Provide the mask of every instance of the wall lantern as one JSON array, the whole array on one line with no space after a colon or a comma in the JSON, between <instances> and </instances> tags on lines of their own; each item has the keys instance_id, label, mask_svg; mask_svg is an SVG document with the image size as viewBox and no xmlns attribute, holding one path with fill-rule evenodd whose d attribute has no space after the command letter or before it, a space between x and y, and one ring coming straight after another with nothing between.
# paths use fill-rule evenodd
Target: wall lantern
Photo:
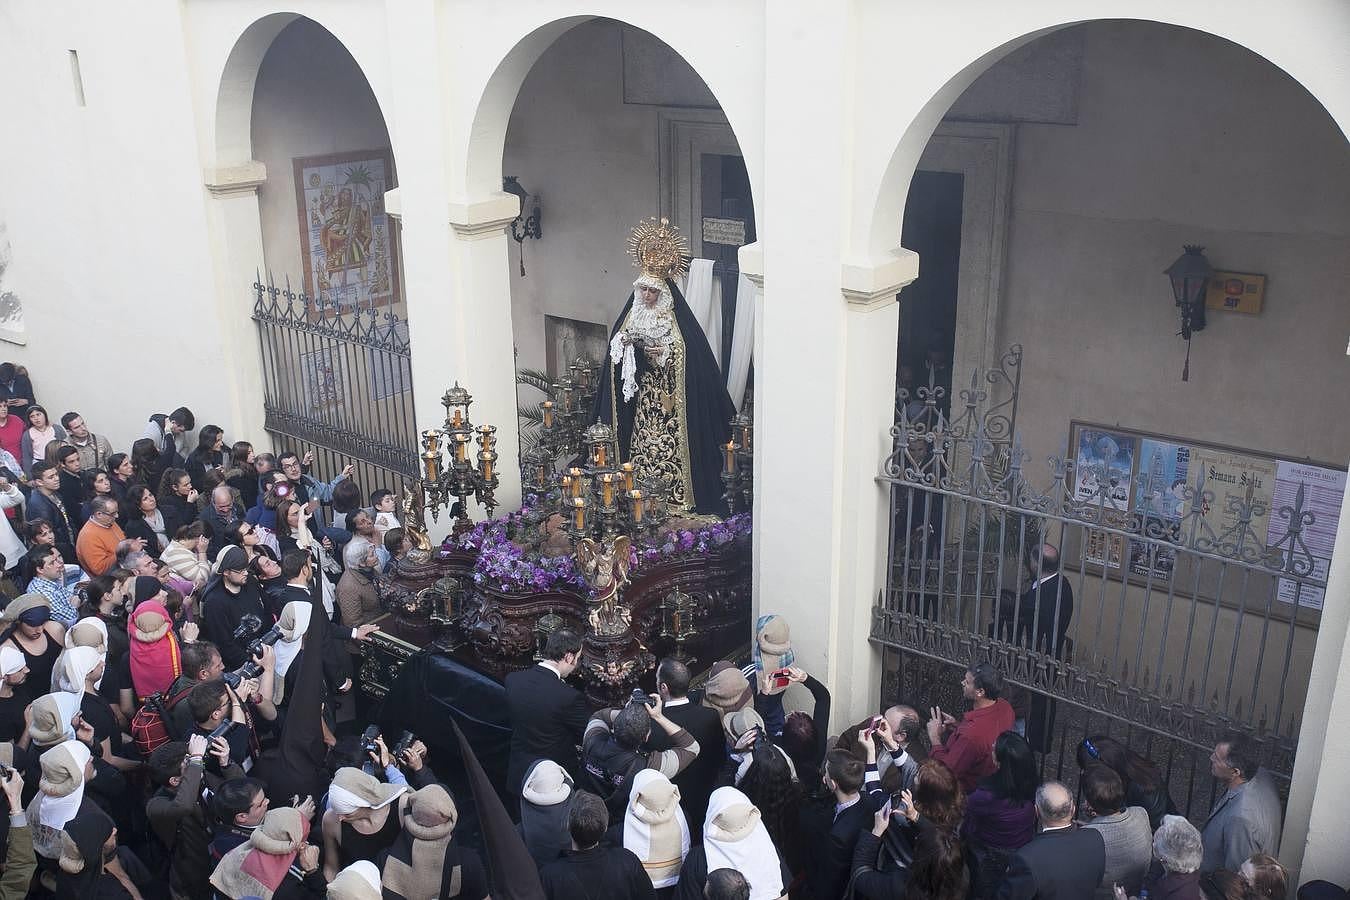
<instances>
[{"instance_id":1,"label":"wall lantern","mask_svg":"<svg viewBox=\"0 0 1350 900\"><path fill-rule=\"evenodd\" d=\"M519 198L520 204L520 212L512 222L510 228L513 239L517 242L520 256L520 276L526 275L523 259L523 243L528 238L541 239L541 203L539 194L530 194L519 182L517 176L505 176L503 180L503 191Z\"/></svg>"},{"instance_id":2,"label":"wall lantern","mask_svg":"<svg viewBox=\"0 0 1350 900\"><path fill-rule=\"evenodd\" d=\"M1203 253L1204 247L1197 245L1184 245L1185 253L1164 271L1171 283L1175 304L1179 308L1181 321L1180 335L1187 343L1186 361L1183 368L1182 381L1189 381L1189 364L1190 342L1194 333L1204 329L1206 325L1205 308L1206 289L1213 270Z\"/></svg>"}]
</instances>

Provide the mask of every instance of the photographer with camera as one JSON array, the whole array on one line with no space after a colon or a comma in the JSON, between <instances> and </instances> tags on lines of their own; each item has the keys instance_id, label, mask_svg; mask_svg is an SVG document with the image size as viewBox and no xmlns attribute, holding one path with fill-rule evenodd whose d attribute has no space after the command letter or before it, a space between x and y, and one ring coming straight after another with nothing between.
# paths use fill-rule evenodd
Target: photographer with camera
<instances>
[{"instance_id":1,"label":"photographer with camera","mask_svg":"<svg viewBox=\"0 0 1350 900\"><path fill-rule=\"evenodd\" d=\"M257 743L243 697L256 696L259 683L254 679L243 680L236 691L222 679L201 684L193 688L186 701L193 720L193 730L188 734L207 737L210 754L205 761L208 785L213 787L225 778L232 777L232 764L238 765L242 773L247 773L255 763Z\"/></svg>"},{"instance_id":2,"label":"photographer with camera","mask_svg":"<svg viewBox=\"0 0 1350 900\"><path fill-rule=\"evenodd\" d=\"M248 644L263 631L263 622L270 623L258 586L248 573L248 555L241 547L229 547L223 552L216 566L217 576L209 580L203 592L202 603L204 611L204 637L216 645L226 668L231 670L237 669L248 661ZM251 634L240 630L241 624L249 614L257 620L259 626Z\"/></svg>"},{"instance_id":3,"label":"photographer with camera","mask_svg":"<svg viewBox=\"0 0 1350 900\"><path fill-rule=\"evenodd\" d=\"M409 731L404 730L391 750L376 724L371 725L359 736L356 748L344 744L349 738L341 738L330 753L330 765L358 767L368 774L381 778L387 783L405 785L415 789L439 782L434 773L425 763L428 748ZM358 752L363 758L357 757Z\"/></svg>"},{"instance_id":4,"label":"photographer with camera","mask_svg":"<svg viewBox=\"0 0 1350 900\"><path fill-rule=\"evenodd\" d=\"M660 695L644 695L640 689L634 689L631 700L620 710L603 709L596 712L588 722L583 738L582 761L579 785L604 799L612 817L621 818L625 813L634 777L647 767L672 778L691 764L700 752L700 745L688 731L665 717ZM671 749L652 751L644 755L640 749L650 736L654 722L669 738Z\"/></svg>"},{"instance_id":5,"label":"photographer with camera","mask_svg":"<svg viewBox=\"0 0 1350 900\"><path fill-rule=\"evenodd\" d=\"M146 815L152 829L169 854L169 891L174 900L187 900L209 894L209 874L212 868L208 848L212 836L211 821L203 799L205 765L208 749L222 765L222 775L227 778L243 777L242 769L229 761L229 745L222 737L211 740L200 734L193 734L185 741L175 741L160 746L149 757L148 766L157 790L146 803Z\"/></svg>"}]
</instances>

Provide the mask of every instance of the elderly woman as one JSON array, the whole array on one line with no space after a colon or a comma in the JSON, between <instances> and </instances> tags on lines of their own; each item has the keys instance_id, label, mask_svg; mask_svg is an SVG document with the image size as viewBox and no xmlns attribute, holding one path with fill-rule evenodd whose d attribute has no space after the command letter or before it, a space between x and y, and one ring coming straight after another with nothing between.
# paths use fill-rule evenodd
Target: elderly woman
<instances>
[{"instance_id":1,"label":"elderly woman","mask_svg":"<svg viewBox=\"0 0 1350 900\"><path fill-rule=\"evenodd\" d=\"M1199 831L1183 817L1169 814L1164 816L1153 838L1154 865L1144 881L1143 887L1151 900L1201 900L1199 868L1203 857L1203 846ZM1114 889L1116 900L1125 900L1127 895L1124 889L1118 886Z\"/></svg>"}]
</instances>

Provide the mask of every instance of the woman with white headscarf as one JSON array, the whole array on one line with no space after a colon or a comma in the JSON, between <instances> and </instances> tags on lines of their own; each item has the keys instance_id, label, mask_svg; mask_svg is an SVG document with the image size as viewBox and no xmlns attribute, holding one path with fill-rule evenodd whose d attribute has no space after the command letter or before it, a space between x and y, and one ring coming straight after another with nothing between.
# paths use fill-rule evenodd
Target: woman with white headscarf
<instances>
[{"instance_id":1,"label":"woman with white headscarf","mask_svg":"<svg viewBox=\"0 0 1350 900\"><path fill-rule=\"evenodd\" d=\"M769 835L761 821L759 812L742 792L732 787L723 787L713 792L710 798L701 845L690 850L682 868L675 895L676 900L702 900L708 873L723 868L735 869L744 876L750 887L750 900L778 900L786 895L786 887L791 880Z\"/></svg>"},{"instance_id":2,"label":"woman with white headscarf","mask_svg":"<svg viewBox=\"0 0 1350 900\"><path fill-rule=\"evenodd\" d=\"M402 830L404 810L409 794L409 786L384 783L354 767L343 767L337 771L329 788L328 809L322 816L321 827L324 844L324 870L326 879L333 880L340 868L361 859L373 859L392 845Z\"/></svg>"},{"instance_id":3,"label":"woman with white headscarf","mask_svg":"<svg viewBox=\"0 0 1350 900\"><path fill-rule=\"evenodd\" d=\"M304 637L309 627L312 603L303 601L289 601L284 607L277 623L281 636L274 646L274 703L281 705L286 694L287 675L303 648Z\"/></svg>"},{"instance_id":4,"label":"woman with white headscarf","mask_svg":"<svg viewBox=\"0 0 1350 900\"><path fill-rule=\"evenodd\" d=\"M681 867L690 850L689 827L680 804L680 791L667 776L656 770L644 769L634 776L630 797L622 827L622 846L637 856L661 898L673 896L673 887L680 879Z\"/></svg>"},{"instance_id":5,"label":"woman with white headscarf","mask_svg":"<svg viewBox=\"0 0 1350 900\"><path fill-rule=\"evenodd\" d=\"M78 740L67 740L47 750L40 756L40 771L39 792L29 804L27 812L35 852L52 860L60 859L62 846L61 833L67 822L76 817L84 800L86 781L94 776L90 749Z\"/></svg>"},{"instance_id":6,"label":"woman with white headscarf","mask_svg":"<svg viewBox=\"0 0 1350 900\"><path fill-rule=\"evenodd\" d=\"M29 673L25 657L21 651L9 644L0 645L0 741L15 741L24 733L26 726L24 711L27 704L22 697L16 695L16 687L24 683Z\"/></svg>"},{"instance_id":7,"label":"woman with white headscarf","mask_svg":"<svg viewBox=\"0 0 1350 900\"><path fill-rule=\"evenodd\" d=\"M102 748L101 757L121 771L131 771L139 768L140 764L129 740L124 736L110 704L99 692L99 685L106 668L105 656L94 647L80 645L63 651L53 671L52 681L54 692L68 692L80 695L80 710L82 719L94 729L93 741Z\"/></svg>"}]
</instances>

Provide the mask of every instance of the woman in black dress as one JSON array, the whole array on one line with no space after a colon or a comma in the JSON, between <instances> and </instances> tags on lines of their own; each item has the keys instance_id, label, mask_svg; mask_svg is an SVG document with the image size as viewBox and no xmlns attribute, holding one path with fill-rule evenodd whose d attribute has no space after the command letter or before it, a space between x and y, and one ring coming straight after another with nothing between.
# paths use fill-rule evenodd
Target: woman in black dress
<instances>
[{"instance_id":1,"label":"woman in black dress","mask_svg":"<svg viewBox=\"0 0 1350 900\"><path fill-rule=\"evenodd\" d=\"M16 696L16 692L25 682L29 673L25 659L21 651L9 643L0 647L0 742L16 742L26 729L24 712L27 705L20 696Z\"/></svg>"},{"instance_id":2,"label":"woman in black dress","mask_svg":"<svg viewBox=\"0 0 1350 900\"><path fill-rule=\"evenodd\" d=\"M48 600L35 594L26 594L10 603L0 616L0 622L6 626L0 643L8 643L23 653L29 672L27 679L16 687L16 694L22 697L25 704L49 692L53 667L63 648L65 629L58 623L51 620Z\"/></svg>"}]
</instances>

